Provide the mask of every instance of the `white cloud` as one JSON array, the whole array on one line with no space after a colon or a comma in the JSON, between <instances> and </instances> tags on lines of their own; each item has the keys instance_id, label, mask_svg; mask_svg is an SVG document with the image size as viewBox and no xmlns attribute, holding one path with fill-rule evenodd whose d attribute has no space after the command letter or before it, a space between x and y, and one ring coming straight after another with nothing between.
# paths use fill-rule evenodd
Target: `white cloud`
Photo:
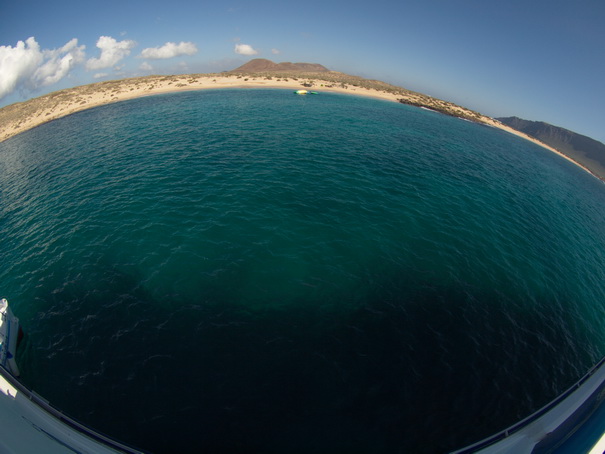
<instances>
[{"instance_id":1,"label":"white cloud","mask_svg":"<svg viewBox=\"0 0 605 454\"><path fill-rule=\"evenodd\" d=\"M30 37L24 42L19 40L15 46L0 46L0 99L18 89L33 91L41 87L53 84L66 77L76 64L83 62L85 45L78 46L78 41L74 38L59 49L41 50L34 37Z\"/></svg>"},{"instance_id":2,"label":"white cloud","mask_svg":"<svg viewBox=\"0 0 605 454\"><path fill-rule=\"evenodd\" d=\"M190 42L181 42L178 44L171 42L166 42L163 46L154 48L146 48L141 53L140 58L155 59L165 59L175 57L181 55L192 55L198 52L198 50L194 43Z\"/></svg>"},{"instance_id":3,"label":"white cloud","mask_svg":"<svg viewBox=\"0 0 605 454\"><path fill-rule=\"evenodd\" d=\"M76 64L83 62L85 58L84 45L78 46L78 41L75 37L61 48L53 50L43 50L43 57L46 62L37 68L33 76L35 83L41 86L45 86L53 84L65 77Z\"/></svg>"},{"instance_id":4,"label":"white cloud","mask_svg":"<svg viewBox=\"0 0 605 454\"><path fill-rule=\"evenodd\" d=\"M109 75L108 73L95 73L92 77L96 79L105 77Z\"/></svg>"},{"instance_id":5,"label":"white cloud","mask_svg":"<svg viewBox=\"0 0 605 454\"><path fill-rule=\"evenodd\" d=\"M279 50L275 48L274 48L271 50L272 54L276 54L274 55L280 54L280 50Z\"/></svg>"},{"instance_id":6,"label":"white cloud","mask_svg":"<svg viewBox=\"0 0 605 454\"><path fill-rule=\"evenodd\" d=\"M43 58L38 44L32 36L24 42L19 40L15 47L9 46L0 46L0 99L16 90L18 85L31 78L36 69L41 63Z\"/></svg>"},{"instance_id":7,"label":"white cloud","mask_svg":"<svg viewBox=\"0 0 605 454\"><path fill-rule=\"evenodd\" d=\"M118 41L111 37L107 36L101 36L95 46L102 50L99 58L91 58L86 63L86 68L90 70L94 70L106 68L114 66L121 60L130 54L131 49L136 46L136 42L129 40Z\"/></svg>"},{"instance_id":8,"label":"white cloud","mask_svg":"<svg viewBox=\"0 0 605 454\"><path fill-rule=\"evenodd\" d=\"M235 44L235 51L237 54L246 55L254 55L258 54L258 51L251 47L250 45L246 44Z\"/></svg>"},{"instance_id":9,"label":"white cloud","mask_svg":"<svg viewBox=\"0 0 605 454\"><path fill-rule=\"evenodd\" d=\"M145 61L139 67L140 70L145 71L152 71L153 69L152 65Z\"/></svg>"}]
</instances>

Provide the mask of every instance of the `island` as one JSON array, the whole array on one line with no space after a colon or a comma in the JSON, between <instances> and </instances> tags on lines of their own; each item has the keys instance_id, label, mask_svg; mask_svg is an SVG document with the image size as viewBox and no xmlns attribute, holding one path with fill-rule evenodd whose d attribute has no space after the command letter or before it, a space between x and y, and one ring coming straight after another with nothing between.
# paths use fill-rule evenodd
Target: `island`
<instances>
[{"instance_id":1,"label":"island","mask_svg":"<svg viewBox=\"0 0 605 454\"><path fill-rule=\"evenodd\" d=\"M44 123L97 106L144 96L178 91L229 88L283 88L292 89L311 88L315 91L346 93L361 96L367 96L429 109L444 114L501 129L535 143L556 153L597 177L602 178L590 169L555 148L532 136L505 124L498 120L446 101L383 82L330 70L318 63L275 63L266 59L254 59L239 67L229 71L218 73L178 75L155 75L100 82L61 90L22 102L16 103L0 108L0 142Z\"/></svg>"}]
</instances>

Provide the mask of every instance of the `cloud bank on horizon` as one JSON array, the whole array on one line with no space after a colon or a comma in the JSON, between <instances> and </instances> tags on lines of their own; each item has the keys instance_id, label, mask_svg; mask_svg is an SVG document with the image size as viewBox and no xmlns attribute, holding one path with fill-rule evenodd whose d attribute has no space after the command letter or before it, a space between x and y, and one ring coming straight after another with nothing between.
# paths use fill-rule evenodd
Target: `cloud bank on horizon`
<instances>
[{"instance_id":1,"label":"cloud bank on horizon","mask_svg":"<svg viewBox=\"0 0 605 454\"><path fill-rule=\"evenodd\" d=\"M100 36L95 44L100 52L98 56L86 59L85 45L78 45L78 39L74 38L58 49L41 49L34 36L19 42L14 46L0 46L0 101L7 96L20 91L24 97L32 94L44 87L55 84L70 75L71 71L81 65L87 71L97 71L91 76L95 79L110 76L108 71L98 72L112 68L118 70L117 75L121 75L119 63L129 56L137 45L137 41L125 39L120 41L110 36ZM178 42L167 42L161 46L144 48L136 58L147 60L164 60L182 56L193 56L199 52L195 43L188 41ZM236 43L234 49L235 54L247 56L258 55L259 51L248 44ZM138 66L139 71L149 72L155 69L149 62L145 61ZM271 54L280 54L279 50L272 48ZM186 63L181 62L180 68L187 69Z\"/></svg>"},{"instance_id":2,"label":"cloud bank on horizon","mask_svg":"<svg viewBox=\"0 0 605 454\"><path fill-rule=\"evenodd\" d=\"M75 37L60 48L49 50L41 50L34 37L30 37L25 42L19 41L14 47L6 46L0 46L0 99L18 89L22 89L31 92L43 87L54 84L66 77L75 66L84 62L85 56L85 45L78 45L78 41Z\"/></svg>"},{"instance_id":3,"label":"cloud bank on horizon","mask_svg":"<svg viewBox=\"0 0 605 454\"><path fill-rule=\"evenodd\" d=\"M95 44L99 51L98 56L86 59L86 45L78 45L78 38L73 38L61 47L54 49L43 49L33 36L23 41L18 41L15 46L0 46L0 100L16 92L20 92L24 98L33 94L43 88L56 84L70 75L74 69L81 67L87 71L96 71L92 77L96 79L108 76L109 72L98 72L99 70L120 69L119 63L129 56L137 45L137 41L125 39L120 41L110 36L100 36ZM153 60L164 60L181 56L192 56L198 52L197 46L192 42L181 41L181 43L167 42L161 46L143 49L137 58ZM244 55L252 55L258 53L251 46L243 44L234 51ZM139 67L140 71L153 71L152 65L145 61ZM187 65L181 65L184 69Z\"/></svg>"}]
</instances>

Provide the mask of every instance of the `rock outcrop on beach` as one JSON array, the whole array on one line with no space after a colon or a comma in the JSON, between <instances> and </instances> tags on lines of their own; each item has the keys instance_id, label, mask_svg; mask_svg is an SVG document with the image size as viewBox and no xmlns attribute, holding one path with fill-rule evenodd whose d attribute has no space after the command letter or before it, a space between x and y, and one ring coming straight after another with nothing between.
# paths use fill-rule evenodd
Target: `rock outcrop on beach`
<instances>
[{"instance_id":1,"label":"rock outcrop on beach","mask_svg":"<svg viewBox=\"0 0 605 454\"><path fill-rule=\"evenodd\" d=\"M288 62L276 63L270 60L258 58L252 60L237 68L228 72L245 72L249 73L266 72L303 72L307 73L320 72L329 72L330 70L320 64L314 63L294 63Z\"/></svg>"},{"instance_id":2,"label":"rock outcrop on beach","mask_svg":"<svg viewBox=\"0 0 605 454\"><path fill-rule=\"evenodd\" d=\"M605 177L605 144L593 139L566 129L543 122L526 120L514 116L512 117L497 118L500 122L526 134L560 151L575 161L586 167L601 177Z\"/></svg>"}]
</instances>

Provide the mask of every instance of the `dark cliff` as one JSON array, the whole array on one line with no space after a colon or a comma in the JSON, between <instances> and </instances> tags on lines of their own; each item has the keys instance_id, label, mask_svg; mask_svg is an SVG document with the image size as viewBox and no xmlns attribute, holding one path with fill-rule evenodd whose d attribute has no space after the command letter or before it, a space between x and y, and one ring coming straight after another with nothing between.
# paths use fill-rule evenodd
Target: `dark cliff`
<instances>
[{"instance_id":1,"label":"dark cliff","mask_svg":"<svg viewBox=\"0 0 605 454\"><path fill-rule=\"evenodd\" d=\"M591 138L560 127L543 122L526 120L516 117L496 118L504 124L529 135L556 149L589 169L602 178L605 178L605 144Z\"/></svg>"}]
</instances>

